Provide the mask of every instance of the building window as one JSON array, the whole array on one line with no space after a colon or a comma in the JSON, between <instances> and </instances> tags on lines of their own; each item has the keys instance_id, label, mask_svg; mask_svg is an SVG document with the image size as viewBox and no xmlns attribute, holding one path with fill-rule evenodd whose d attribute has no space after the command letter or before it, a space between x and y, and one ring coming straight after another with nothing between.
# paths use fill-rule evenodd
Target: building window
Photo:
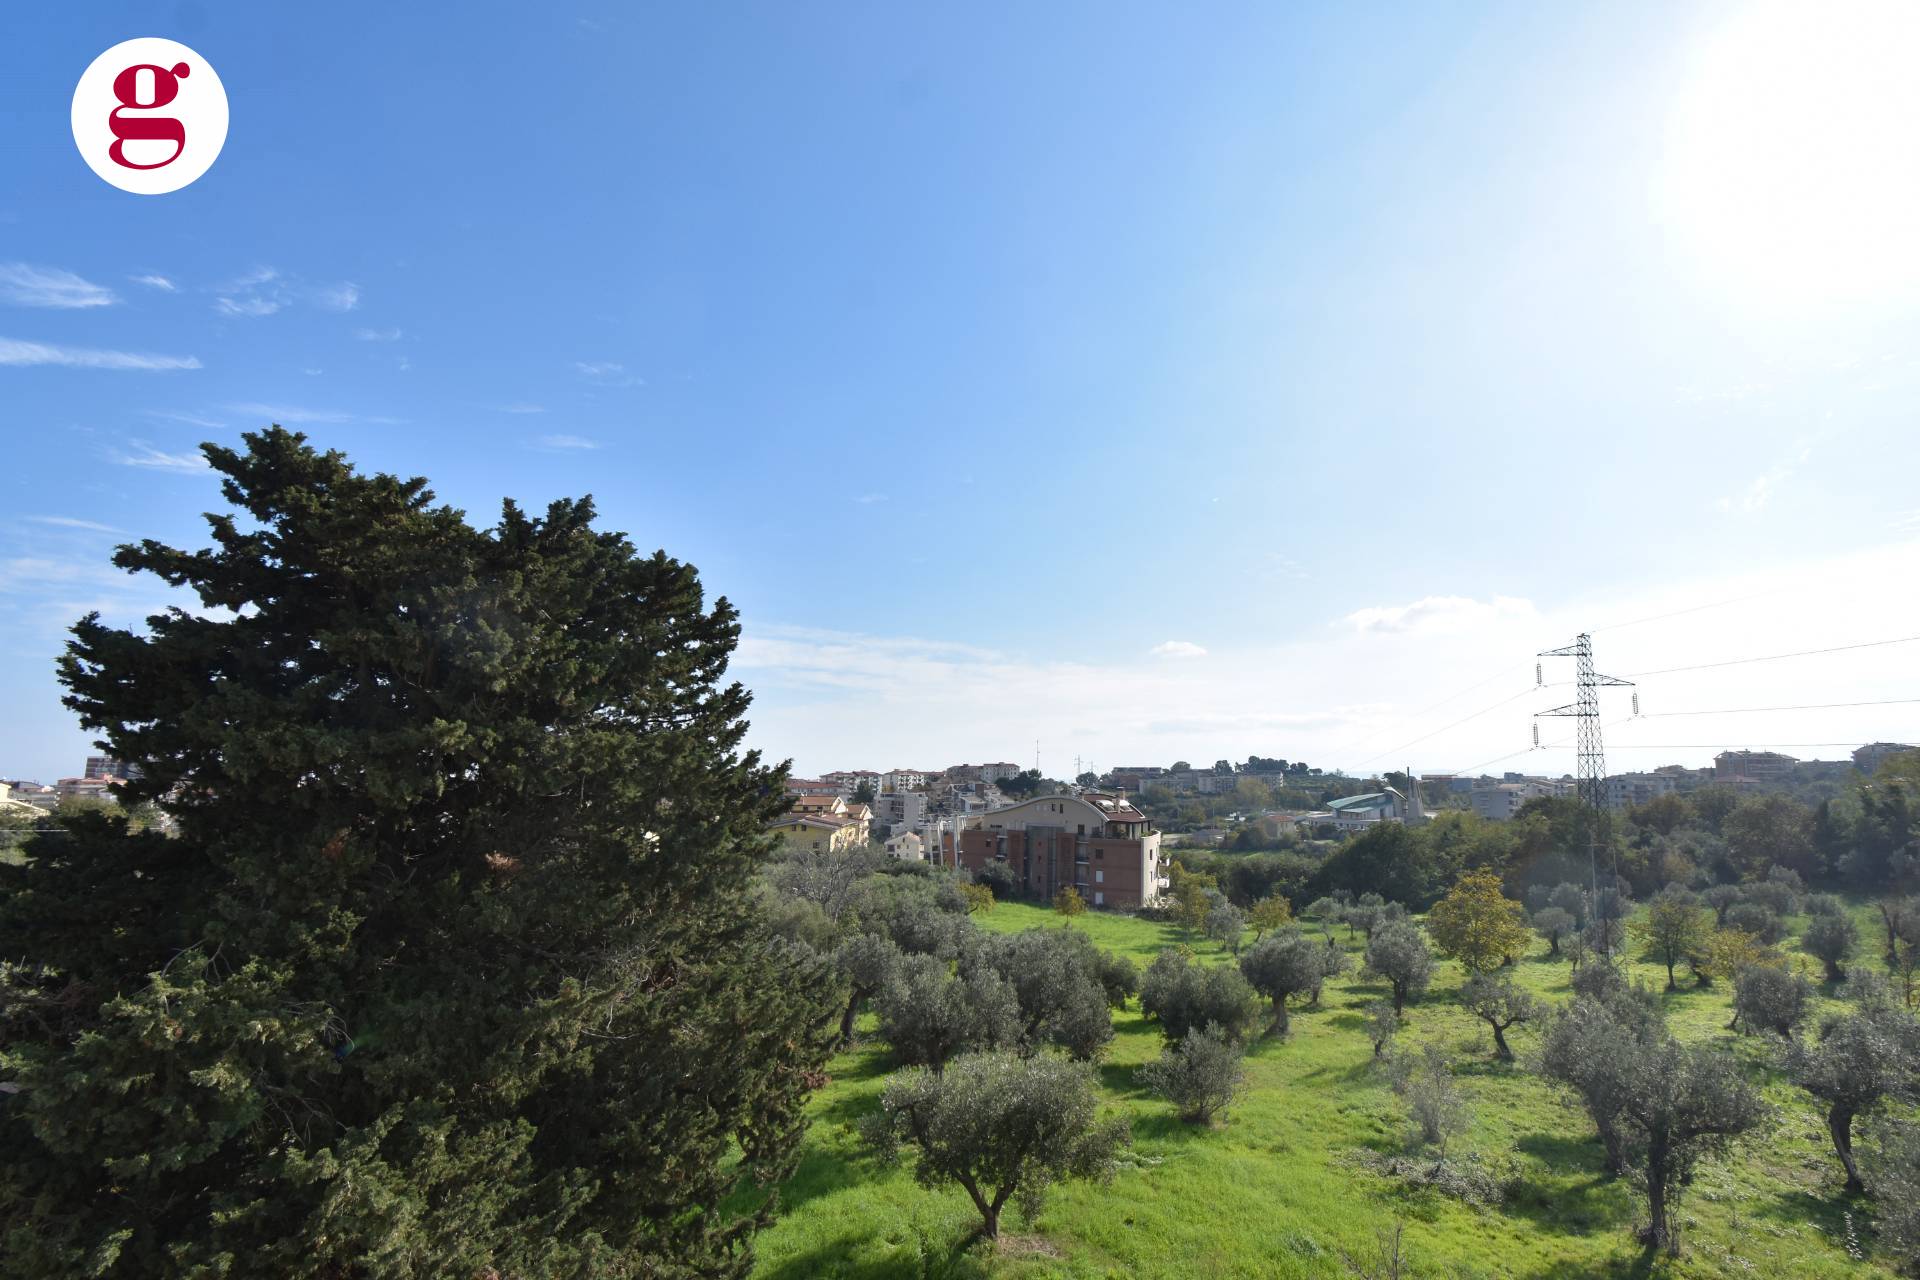
<instances>
[{"instance_id":1,"label":"building window","mask_svg":"<svg viewBox=\"0 0 1920 1280\"><path fill-rule=\"evenodd\" d=\"M1104 883L1104 869L1096 869L1094 873L1095 878L1094 882L1097 884Z\"/></svg>"},{"instance_id":2,"label":"building window","mask_svg":"<svg viewBox=\"0 0 1920 1280\"><path fill-rule=\"evenodd\" d=\"M1093 856L1096 861L1104 861L1104 847L1095 847Z\"/></svg>"}]
</instances>

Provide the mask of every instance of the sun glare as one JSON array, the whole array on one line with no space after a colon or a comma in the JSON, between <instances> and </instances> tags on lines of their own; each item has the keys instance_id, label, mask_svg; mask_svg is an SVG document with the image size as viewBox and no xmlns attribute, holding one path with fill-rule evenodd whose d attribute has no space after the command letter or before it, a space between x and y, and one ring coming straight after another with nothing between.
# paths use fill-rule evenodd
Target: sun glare
<instances>
[{"instance_id":1,"label":"sun glare","mask_svg":"<svg viewBox=\"0 0 1920 1280\"><path fill-rule=\"evenodd\" d=\"M1746 8L1709 35L1675 106L1654 204L1663 223L1700 267L1752 303L1891 300L1920 288L1920 4L1909 0L1864 0L1850 4L1767 3Z\"/></svg>"}]
</instances>

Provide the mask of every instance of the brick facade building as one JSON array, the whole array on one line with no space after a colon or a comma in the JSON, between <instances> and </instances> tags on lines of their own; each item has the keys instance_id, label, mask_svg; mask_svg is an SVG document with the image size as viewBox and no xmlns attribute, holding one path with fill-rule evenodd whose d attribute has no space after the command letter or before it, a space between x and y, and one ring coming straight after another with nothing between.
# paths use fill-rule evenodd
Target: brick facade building
<instances>
[{"instance_id":1,"label":"brick facade building","mask_svg":"<svg viewBox=\"0 0 1920 1280\"><path fill-rule=\"evenodd\" d=\"M1089 793L1040 797L968 819L959 839L958 862L972 872L993 861L1009 866L1026 892L1045 899L1071 884L1091 906L1136 907L1153 903L1167 887L1167 863L1161 856L1159 831L1122 796Z\"/></svg>"}]
</instances>

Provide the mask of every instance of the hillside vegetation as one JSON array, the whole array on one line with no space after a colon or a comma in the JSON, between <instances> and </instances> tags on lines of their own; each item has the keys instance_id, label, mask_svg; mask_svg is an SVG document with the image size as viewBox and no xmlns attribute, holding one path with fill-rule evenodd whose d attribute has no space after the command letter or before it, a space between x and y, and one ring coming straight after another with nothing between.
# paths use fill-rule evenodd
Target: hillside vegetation
<instances>
[{"instance_id":1,"label":"hillside vegetation","mask_svg":"<svg viewBox=\"0 0 1920 1280\"><path fill-rule=\"evenodd\" d=\"M1484 1170L1501 1189L1499 1204L1477 1206L1379 1171L1392 1156L1418 1158L1404 1107L1372 1053L1361 1010L1387 990L1357 971L1362 941L1336 926L1335 937L1356 958L1355 970L1328 983L1320 1006L1295 1009L1290 1039L1256 1039L1247 1057L1248 1089L1223 1126L1196 1129L1135 1080L1138 1069L1159 1055L1163 1038L1133 1002L1114 1015L1115 1038L1097 1073L1106 1103L1130 1119L1135 1145L1111 1183L1058 1186L1036 1221L1015 1218L997 1249L972 1241L975 1214L958 1189L922 1190L905 1171L881 1169L863 1149L852 1127L873 1108L893 1060L887 1044L869 1036L831 1063L831 1082L811 1103L813 1122L797 1173L784 1187L787 1214L757 1240L757 1276L772 1280L830 1276L1157 1277L1384 1276L1383 1241L1401 1223L1409 1276L1514 1276L1833 1277L1893 1274L1871 1260L1870 1203L1846 1197L1820 1112L1780 1073L1764 1040L1730 1032L1730 984L1663 994L1670 1028L1684 1041L1710 1044L1740 1060L1779 1111L1772 1129L1740 1145L1734 1158L1704 1163L1680 1206L1686 1248L1677 1259L1656 1254L1634 1237L1645 1203L1630 1182L1603 1177L1601 1149L1587 1115L1530 1067L1540 1036L1526 1027L1508 1031L1518 1062L1495 1063L1489 1029L1460 1006L1461 966L1443 961L1424 1000L1409 1007L1399 1053L1433 1041L1446 1049L1471 1110L1471 1126L1449 1160ZM1144 967L1161 949L1187 943L1205 963L1228 963L1224 950L1164 923L1094 912L1070 925ZM1537 939L1513 971L1519 984L1554 1004L1568 1000L1570 967ZM1061 927L1057 914L1037 906L1004 902L972 918L989 932ZM1633 950L1632 977L1660 990L1666 973ZM1880 932L1868 907L1854 908L1870 956Z\"/></svg>"}]
</instances>

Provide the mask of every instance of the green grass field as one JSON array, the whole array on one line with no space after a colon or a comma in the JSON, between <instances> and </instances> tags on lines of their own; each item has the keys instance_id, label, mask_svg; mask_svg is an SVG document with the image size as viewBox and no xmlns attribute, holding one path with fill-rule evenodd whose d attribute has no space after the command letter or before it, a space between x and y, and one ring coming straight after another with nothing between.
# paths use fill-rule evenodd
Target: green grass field
<instances>
[{"instance_id":1,"label":"green grass field","mask_svg":"<svg viewBox=\"0 0 1920 1280\"><path fill-rule=\"evenodd\" d=\"M872 1108L892 1063L884 1043L869 1040L834 1060L831 1084L817 1095L800 1168L784 1189L785 1215L757 1240L757 1276L772 1280L824 1277L1293 1277L1354 1275L1345 1258L1367 1259L1377 1248L1379 1231L1403 1220L1412 1275L1515 1277L1830 1277L1892 1274L1848 1255L1849 1211L1859 1250L1870 1250L1870 1205L1846 1200L1822 1122L1806 1098L1769 1072L1767 1094L1780 1110L1773 1131L1743 1144L1730 1161L1705 1163L1683 1199L1684 1253L1678 1260L1652 1256L1633 1237L1644 1206L1629 1185L1602 1177L1598 1142L1585 1115L1526 1067L1537 1037L1525 1027L1508 1033L1520 1063L1494 1064L1489 1031L1456 1003L1462 970L1445 962L1424 1002L1410 1007L1402 1045L1436 1039L1457 1057L1476 1120L1461 1150L1513 1181L1500 1208L1475 1208L1430 1190L1408 1190L1362 1166L1363 1155L1410 1150L1409 1127L1362 1030L1360 1009L1386 990L1353 974L1329 984L1320 1008L1295 1013L1291 1039L1258 1041L1248 1056L1250 1089L1222 1128L1193 1130L1134 1082L1134 1071L1161 1051L1161 1036L1133 1007L1115 1014L1116 1038L1098 1073L1109 1103L1133 1122L1132 1162L1109 1184L1058 1187L1035 1222L1010 1212L998 1250L969 1240L977 1218L960 1189L923 1190L907 1169L881 1169L862 1151L851 1127ZM1729 994L1718 990L1666 995L1671 1028L1683 1039L1713 1043L1762 1069L1768 1058L1760 1040L1728 1033ZM1091 912L1073 924L1100 945L1145 962L1182 938L1174 927ZM1569 998L1569 968L1538 944L1518 968L1519 980L1556 1004ZM996 932L1059 926L1059 917L1041 908L1005 902L975 921ZM1660 989L1666 977L1657 965L1636 963L1633 976ZM1863 908L1859 923L1871 958L1881 931ZM1196 945L1205 960L1225 960L1219 946Z\"/></svg>"}]
</instances>

